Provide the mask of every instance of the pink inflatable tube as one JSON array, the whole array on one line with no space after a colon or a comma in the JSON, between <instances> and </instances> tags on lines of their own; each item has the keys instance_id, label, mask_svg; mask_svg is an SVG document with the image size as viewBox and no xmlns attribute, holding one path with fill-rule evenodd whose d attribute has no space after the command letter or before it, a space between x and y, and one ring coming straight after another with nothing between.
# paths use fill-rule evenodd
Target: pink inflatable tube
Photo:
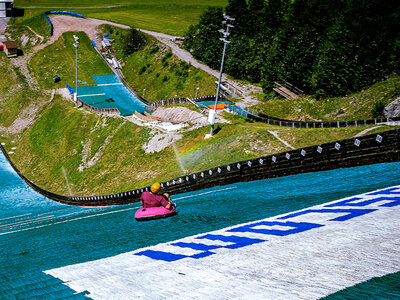
<instances>
[{"instance_id":1,"label":"pink inflatable tube","mask_svg":"<svg viewBox=\"0 0 400 300\"><path fill-rule=\"evenodd\" d=\"M175 215L176 213L175 207L173 206L171 210L169 210L161 206L160 207L142 208L138 209L135 214L135 219L138 221L142 221L155 219L164 218Z\"/></svg>"}]
</instances>

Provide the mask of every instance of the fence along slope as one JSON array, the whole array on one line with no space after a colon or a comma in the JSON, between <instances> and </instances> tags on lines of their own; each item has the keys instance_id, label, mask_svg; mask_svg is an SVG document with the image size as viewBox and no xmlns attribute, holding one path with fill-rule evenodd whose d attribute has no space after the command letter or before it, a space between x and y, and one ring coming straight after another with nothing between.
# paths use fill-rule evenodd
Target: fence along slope
<instances>
[{"instance_id":1,"label":"fence along slope","mask_svg":"<svg viewBox=\"0 0 400 300\"><path fill-rule=\"evenodd\" d=\"M318 171L380 163L400 161L400 128L357 138L353 138L317 145L257 158L252 160L242 161L209 169L160 183L163 191L173 194L186 192L234 183L257 180ZM141 193L150 188L149 186L120 193L95 196L84 196L80 197L60 195L43 189L36 185L22 174L11 160L1 143L0 148L6 158L15 171L32 189L48 198L65 204L83 206L98 206L121 205L139 201Z\"/></svg>"}]
</instances>

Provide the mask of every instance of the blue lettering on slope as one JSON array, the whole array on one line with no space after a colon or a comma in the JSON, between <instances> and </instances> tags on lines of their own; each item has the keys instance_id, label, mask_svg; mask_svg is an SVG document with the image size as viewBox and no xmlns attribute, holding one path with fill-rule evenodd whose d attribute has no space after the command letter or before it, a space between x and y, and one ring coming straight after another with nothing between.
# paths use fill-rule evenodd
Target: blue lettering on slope
<instances>
[{"instance_id":1,"label":"blue lettering on slope","mask_svg":"<svg viewBox=\"0 0 400 300\"><path fill-rule=\"evenodd\" d=\"M294 213L278 218L279 219L287 219L296 217L302 215L304 215L312 213L328 213L341 214L345 213L345 215L328 220L331 221L345 221L366 214L370 213L377 210L378 209L309 209L307 210L306 210Z\"/></svg>"},{"instance_id":2,"label":"blue lettering on slope","mask_svg":"<svg viewBox=\"0 0 400 300\"><path fill-rule=\"evenodd\" d=\"M362 206L366 206L370 204L382 201L389 201L391 202L387 203L379 205L379 206L386 207L393 207L399 205L400 205L400 197L380 197L366 200L361 202L353 203L352 202L360 200L364 199L363 198L355 197L353 198L334 203L333 204L325 205L325 207L347 206L357 206L361 207Z\"/></svg>"},{"instance_id":3,"label":"blue lettering on slope","mask_svg":"<svg viewBox=\"0 0 400 300\"><path fill-rule=\"evenodd\" d=\"M400 197L396 197L400 192L400 187L393 187L387 189L366 194L329 204L324 206L329 208L313 209L308 209L277 218L283 220L310 214L341 214L328 221L344 221L370 213L378 209L354 208L331 208L332 207L364 207L377 202L384 201L388 201L378 206L383 207L391 207L400 205ZM188 248L200 252L192 255L187 255L149 249L135 253L135 255L142 255L157 260L171 262L186 258L200 259L215 254L212 250L223 248L230 249L235 249L267 241L266 239L252 238L240 236L212 234L206 234L195 238L197 240L203 240L220 241L230 243L227 245L210 245L194 242L177 242L169 244L178 248ZM302 222L280 221L260 221L254 223L243 225L226 230L225 232L233 232L244 233L249 232L261 234L278 236L282 237L325 226L321 224ZM275 226L287 227L288 229L265 228ZM391 197L388 195L397 195Z\"/></svg>"},{"instance_id":4,"label":"blue lettering on slope","mask_svg":"<svg viewBox=\"0 0 400 300\"><path fill-rule=\"evenodd\" d=\"M400 188L398 187L394 187L390 188L374 192L366 194L369 195L380 195L384 194L382 195L393 194L400 194Z\"/></svg>"},{"instance_id":5,"label":"blue lettering on slope","mask_svg":"<svg viewBox=\"0 0 400 300\"><path fill-rule=\"evenodd\" d=\"M189 255L175 254L167 252L154 250L145 250L137 253L134 255L143 255L154 259L161 260L169 262L179 260L183 258L188 258L188 257L196 259L202 258L216 253L209 251L211 250L221 248L235 249L261 242L265 242L267 240L243 237L233 236L207 234L196 238L199 239L206 239L216 241L220 241L227 242L232 244L224 246L218 245L207 245L199 243L190 243L180 242L172 243L171 245L183 248L191 248L189 249L204 251L193 255Z\"/></svg>"},{"instance_id":6,"label":"blue lettering on slope","mask_svg":"<svg viewBox=\"0 0 400 300\"><path fill-rule=\"evenodd\" d=\"M260 222L254 223L227 230L229 232L251 232L279 236L285 236L297 233L324 226L319 224L303 222L288 222L266 221L262 221ZM258 228L253 228L260 226L282 226L291 227L291 229L285 230L272 229Z\"/></svg>"}]
</instances>

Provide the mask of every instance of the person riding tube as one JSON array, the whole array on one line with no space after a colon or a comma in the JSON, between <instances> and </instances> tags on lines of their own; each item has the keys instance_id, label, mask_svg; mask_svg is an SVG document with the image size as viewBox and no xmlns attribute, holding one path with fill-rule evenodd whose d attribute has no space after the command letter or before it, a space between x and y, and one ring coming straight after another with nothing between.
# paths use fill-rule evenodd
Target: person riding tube
<instances>
[{"instance_id":1,"label":"person riding tube","mask_svg":"<svg viewBox=\"0 0 400 300\"><path fill-rule=\"evenodd\" d=\"M160 183L156 182L151 186L150 191L146 191L142 193L140 200L141 204L142 204L143 208L158 207L162 206L169 210L170 210L174 207L176 207L176 204L173 204L169 194L167 193L160 195L157 193L159 192L161 187Z\"/></svg>"}]
</instances>

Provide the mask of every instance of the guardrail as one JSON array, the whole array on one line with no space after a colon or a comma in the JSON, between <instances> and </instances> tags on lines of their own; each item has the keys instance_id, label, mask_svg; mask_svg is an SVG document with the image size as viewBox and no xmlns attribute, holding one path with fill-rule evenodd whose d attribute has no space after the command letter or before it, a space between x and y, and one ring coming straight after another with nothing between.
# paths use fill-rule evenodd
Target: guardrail
<instances>
[{"instance_id":1,"label":"guardrail","mask_svg":"<svg viewBox=\"0 0 400 300\"><path fill-rule=\"evenodd\" d=\"M185 103L197 105L197 102L208 101L214 101L215 99L215 95L209 95L207 96L203 96L192 98L193 99L182 97L178 98L174 98L162 100L155 102L149 105L155 108L166 105ZM224 98L219 101L227 100Z\"/></svg>"},{"instance_id":2,"label":"guardrail","mask_svg":"<svg viewBox=\"0 0 400 300\"><path fill-rule=\"evenodd\" d=\"M381 118L361 120L339 121L324 121L326 122L318 121L310 122L290 120L268 116L261 113L251 113L245 110L241 109L240 113L236 110L231 107L227 107L231 111L237 113L243 116L254 120L258 122L261 122L272 125L288 127L297 128L330 128L334 127L337 128L346 127L361 126L400 121L400 117L388 118Z\"/></svg>"},{"instance_id":3,"label":"guardrail","mask_svg":"<svg viewBox=\"0 0 400 300\"><path fill-rule=\"evenodd\" d=\"M400 128L376 134L369 135L357 138L353 138L317 145L257 158L216 167L166 181L161 183L162 191L173 194L186 192L234 183L264 179L310 172L378 163L400 161ZM37 186L20 172L10 158L1 143L0 148L4 155L18 175L37 192L52 200L71 205L88 206L97 206L120 205L139 201L142 192L149 190L150 186L115 194L92 196L69 196L59 195L45 190Z\"/></svg>"}]
</instances>

